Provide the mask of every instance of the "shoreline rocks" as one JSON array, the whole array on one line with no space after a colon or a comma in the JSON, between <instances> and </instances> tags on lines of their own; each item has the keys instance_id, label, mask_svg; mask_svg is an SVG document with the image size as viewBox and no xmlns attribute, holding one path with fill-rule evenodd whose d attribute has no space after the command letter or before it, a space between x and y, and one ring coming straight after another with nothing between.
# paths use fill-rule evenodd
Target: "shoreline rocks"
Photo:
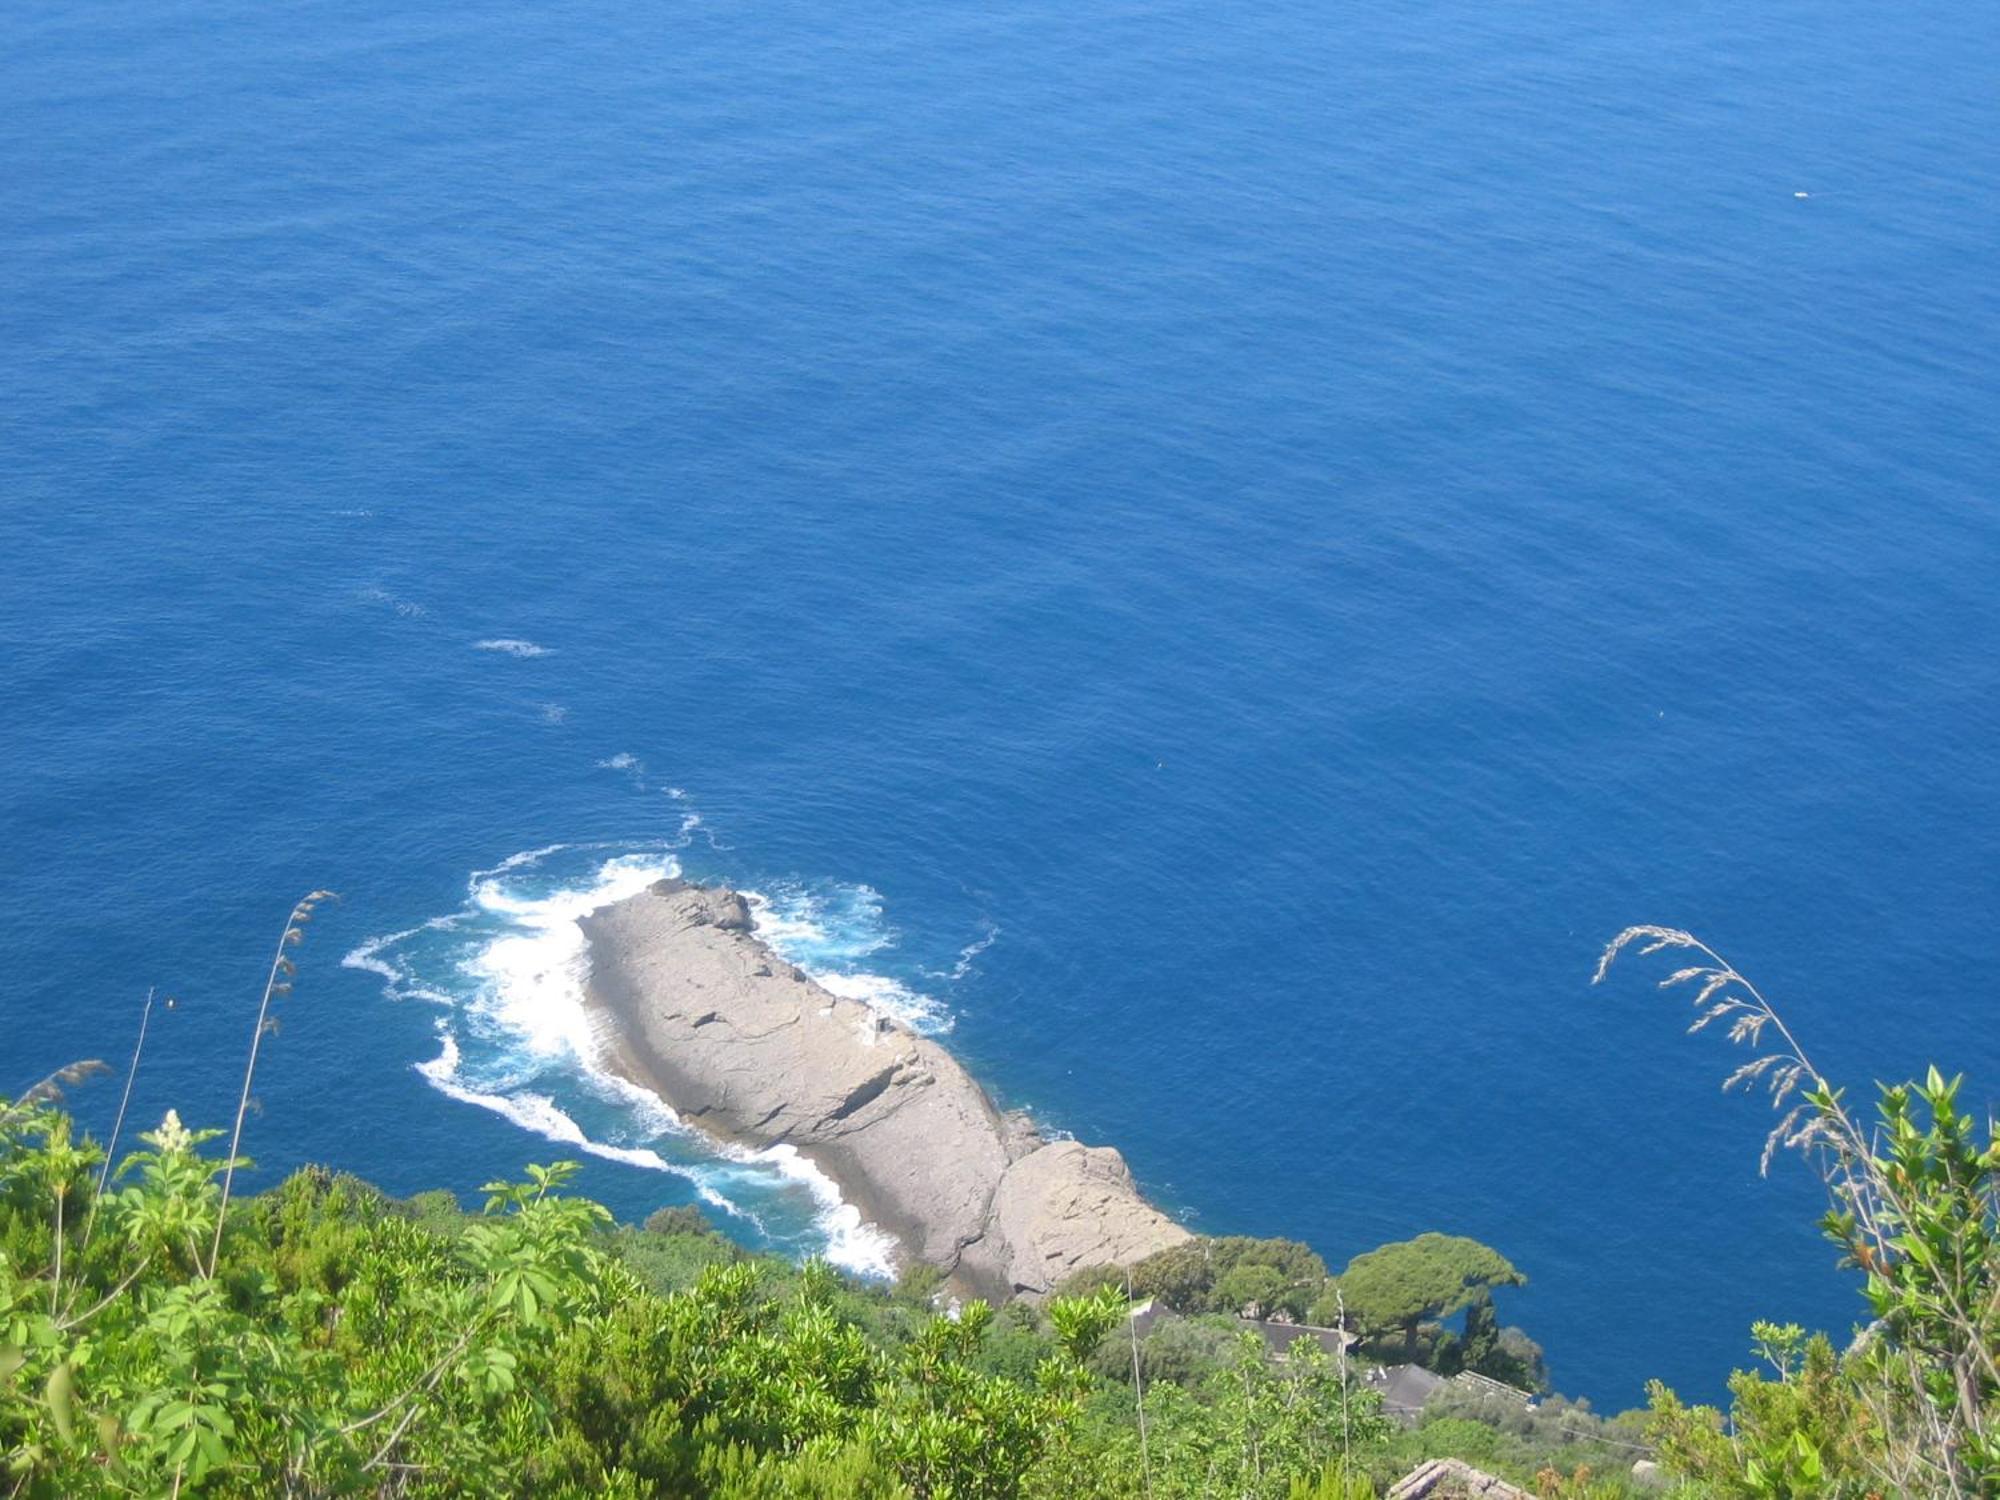
<instances>
[{"instance_id":1,"label":"shoreline rocks","mask_svg":"<svg viewBox=\"0 0 2000 1500\"><path fill-rule=\"evenodd\" d=\"M757 1146L791 1144L829 1175L867 1220L895 1235L906 1254L944 1269L965 1291L995 1299L1044 1295L1070 1274L1096 1266L1125 1265L1190 1236L1141 1197L1118 1151L1044 1139L1022 1115L1003 1114L947 1050L857 1001L832 994L758 940L749 904L735 891L669 879L582 919L591 966L585 994L599 1021L606 1066L663 1097L685 1121L728 1142Z\"/></svg>"}]
</instances>

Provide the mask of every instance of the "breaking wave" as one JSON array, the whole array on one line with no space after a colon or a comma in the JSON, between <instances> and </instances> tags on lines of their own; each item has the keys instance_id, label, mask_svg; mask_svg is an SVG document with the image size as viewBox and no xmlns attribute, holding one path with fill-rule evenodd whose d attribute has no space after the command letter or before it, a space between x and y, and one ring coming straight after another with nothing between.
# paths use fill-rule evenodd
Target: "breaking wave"
<instances>
[{"instance_id":1,"label":"breaking wave","mask_svg":"<svg viewBox=\"0 0 2000 1500\"><path fill-rule=\"evenodd\" d=\"M862 1002L925 1035L940 1035L952 1029L953 1019L937 998L914 988L904 980L865 965L864 961L894 945L897 935L884 919L881 896L867 885L783 883L744 892L752 908L759 937L833 993Z\"/></svg>"},{"instance_id":2,"label":"breaking wave","mask_svg":"<svg viewBox=\"0 0 2000 1500\"><path fill-rule=\"evenodd\" d=\"M344 958L344 965L379 976L389 997L438 1006L439 1055L415 1066L430 1085L458 1102L489 1110L524 1130L600 1159L685 1180L702 1201L739 1221L768 1247L796 1254L815 1252L860 1275L890 1276L897 1242L844 1201L833 1181L789 1145L759 1151L727 1147L686 1126L664 1100L602 1067L603 1045L583 997L587 957L579 918L681 871L675 848L665 845L636 849L555 845L522 852L471 876L461 909L363 942Z\"/></svg>"}]
</instances>

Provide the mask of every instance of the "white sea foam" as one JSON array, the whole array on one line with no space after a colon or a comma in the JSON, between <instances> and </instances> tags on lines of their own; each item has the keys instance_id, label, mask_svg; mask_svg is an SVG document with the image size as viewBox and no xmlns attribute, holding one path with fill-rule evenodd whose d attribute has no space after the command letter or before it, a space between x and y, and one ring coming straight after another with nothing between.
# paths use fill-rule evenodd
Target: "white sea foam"
<instances>
[{"instance_id":1,"label":"white sea foam","mask_svg":"<svg viewBox=\"0 0 2000 1500\"><path fill-rule=\"evenodd\" d=\"M835 994L862 1002L875 1011L887 1015L922 1034L949 1029L949 1018L944 1016L936 1000L912 989L891 976L865 972L841 973L814 973L815 980L824 988Z\"/></svg>"},{"instance_id":2,"label":"white sea foam","mask_svg":"<svg viewBox=\"0 0 2000 1500\"><path fill-rule=\"evenodd\" d=\"M593 1093L621 1107L633 1120L640 1133L655 1136L671 1133L686 1133L688 1128L677 1112L660 1096L620 1075L594 1066L586 1072L585 1081Z\"/></svg>"},{"instance_id":3,"label":"white sea foam","mask_svg":"<svg viewBox=\"0 0 2000 1500\"><path fill-rule=\"evenodd\" d=\"M524 1130L604 1159L682 1177L690 1181L703 1201L734 1215L740 1212L735 1205L709 1185L698 1171L675 1164L651 1149L623 1147L594 1140L550 1096L525 1090L508 1093L489 1092L466 1086L457 1078L462 1056L455 1037L448 1030L442 1034L440 1056L416 1067L437 1090L456 1100L495 1112Z\"/></svg>"},{"instance_id":4,"label":"white sea foam","mask_svg":"<svg viewBox=\"0 0 2000 1500\"><path fill-rule=\"evenodd\" d=\"M827 1240L826 1259L858 1274L889 1277L894 1275L895 1237L864 1221L858 1209L844 1200L833 1180L789 1144L757 1150L710 1142L725 1160L756 1170L772 1172L806 1189L816 1204L815 1227ZM593 1090L616 1101L628 1111L642 1134L690 1133L677 1113L661 1097L621 1076L593 1068L588 1079ZM761 1224L757 1217L714 1190L696 1173L691 1174L705 1199L730 1212Z\"/></svg>"},{"instance_id":5,"label":"white sea foam","mask_svg":"<svg viewBox=\"0 0 2000 1500\"><path fill-rule=\"evenodd\" d=\"M605 861L592 884L536 898L517 895L496 877L475 883L472 900L483 911L506 918L510 930L494 938L467 961L466 970L481 983L475 1007L519 1036L535 1054L551 1058L566 1052L586 1063L599 1051L583 995L586 943L578 920L597 909L636 894L659 879L680 873L678 863L669 857L631 856Z\"/></svg>"},{"instance_id":6,"label":"white sea foam","mask_svg":"<svg viewBox=\"0 0 2000 1500\"><path fill-rule=\"evenodd\" d=\"M746 889L743 893L752 908L758 934L804 968L816 961L830 964L859 959L888 945L893 936L882 926L880 897L868 886L853 886L833 892L838 904L826 894L783 888L774 893Z\"/></svg>"},{"instance_id":7,"label":"white sea foam","mask_svg":"<svg viewBox=\"0 0 2000 1500\"><path fill-rule=\"evenodd\" d=\"M458 926L464 913L453 913L430 919L418 926L366 939L341 958L342 967L375 974L384 981L384 989L392 998L453 1005L459 998L419 981L395 950L410 940L427 933L445 931Z\"/></svg>"},{"instance_id":8,"label":"white sea foam","mask_svg":"<svg viewBox=\"0 0 2000 1500\"><path fill-rule=\"evenodd\" d=\"M899 1244L892 1235L864 1221L858 1208L846 1202L832 1180L791 1145L780 1145L752 1154L751 1159L772 1167L791 1180L807 1188L819 1208L814 1224L827 1238L826 1258L832 1263L860 1274L887 1278L895 1275L895 1252Z\"/></svg>"},{"instance_id":9,"label":"white sea foam","mask_svg":"<svg viewBox=\"0 0 2000 1500\"><path fill-rule=\"evenodd\" d=\"M951 1030L953 1019L938 1001L893 976L862 968L859 962L893 944L894 934L883 921L880 895L863 884L823 894L793 890L743 892L751 906L758 936L831 992L861 1002L924 1035L935 1035Z\"/></svg>"},{"instance_id":10,"label":"white sea foam","mask_svg":"<svg viewBox=\"0 0 2000 1500\"><path fill-rule=\"evenodd\" d=\"M473 872L471 879L474 883L484 877L501 874L517 869L539 864L551 856L562 852L571 846L564 843L556 843L512 854L492 868Z\"/></svg>"},{"instance_id":11,"label":"white sea foam","mask_svg":"<svg viewBox=\"0 0 2000 1500\"><path fill-rule=\"evenodd\" d=\"M476 641L473 646L479 650L510 655L521 658L536 658L551 655L553 651L530 640L518 638L489 638Z\"/></svg>"},{"instance_id":12,"label":"white sea foam","mask_svg":"<svg viewBox=\"0 0 2000 1500\"><path fill-rule=\"evenodd\" d=\"M950 970L933 976L957 982L967 978L973 971L976 959L994 945L1002 932L997 924L987 923L984 935L961 949L956 962Z\"/></svg>"},{"instance_id":13,"label":"white sea foam","mask_svg":"<svg viewBox=\"0 0 2000 1500\"><path fill-rule=\"evenodd\" d=\"M387 591L378 587L365 589L361 593L361 597L369 601L390 606L397 615L406 618L416 618L424 616L427 612L424 606L413 601L399 599Z\"/></svg>"},{"instance_id":14,"label":"white sea foam","mask_svg":"<svg viewBox=\"0 0 2000 1500\"><path fill-rule=\"evenodd\" d=\"M584 852L561 844L518 853L470 878L468 906L456 913L366 941L345 957L346 966L377 974L391 996L443 1002L464 1019L440 1024L441 1054L417 1068L431 1085L455 1100L497 1113L524 1130L597 1157L687 1179L706 1203L768 1231L765 1221L716 1184L764 1192L803 1191L812 1204L811 1222L829 1260L861 1275L891 1276L896 1242L843 1200L833 1181L789 1145L757 1151L720 1145L688 1127L662 1098L600 1066L601 1049L583 993L588 952L578 919L681 870L665 848L605 858L576 882L552 887L536 868L554 856ZM558 1097L574 1086L615 1109L625 1142L594 1139L562 1105ZM671 1136L712 1157L713 1165L678 1161L646 1144ZM489 1055L476 1070L465 1067L460 1031ZM441 970L456 976L455 993L436 977Z\"/></svg>"},{"instance_id":15,"label":"white sea foam","mask_svg":"<svg viewBox=\"0 0 2000 1500\"><path fill-rule=\"evenodd\" d=\"M629 752L620 752L594 762L597 768L621 773L629 779L634 788L643 791L648 789L647 765L642 758Z\"/></svg>"}]
</instances>

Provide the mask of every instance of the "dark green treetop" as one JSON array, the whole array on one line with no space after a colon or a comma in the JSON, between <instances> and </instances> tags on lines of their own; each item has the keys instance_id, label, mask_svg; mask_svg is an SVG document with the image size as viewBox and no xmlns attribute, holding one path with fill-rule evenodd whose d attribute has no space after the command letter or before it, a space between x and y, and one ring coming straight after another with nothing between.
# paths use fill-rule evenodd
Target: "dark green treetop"
<instances>
[{"instance_id":1,"label":"dark green treetop","mask_svg":"<svg viewBox=\"0 0 2000 1500\"><path fill-rule=\"evenodd\" d=\"M1413 1346L1420 1323L1450 1316L1496 1287L1525 1285L1527 1278L1497 1251L1471 1238L1428 1232L1406 1241L1389 1244L1355 1257L1314 1307L1316 1319L1336 1315L1343 1304L1348 1324L1370 1334L1401 1330L1407 1343Z\"/></svg>"}]
</instances>

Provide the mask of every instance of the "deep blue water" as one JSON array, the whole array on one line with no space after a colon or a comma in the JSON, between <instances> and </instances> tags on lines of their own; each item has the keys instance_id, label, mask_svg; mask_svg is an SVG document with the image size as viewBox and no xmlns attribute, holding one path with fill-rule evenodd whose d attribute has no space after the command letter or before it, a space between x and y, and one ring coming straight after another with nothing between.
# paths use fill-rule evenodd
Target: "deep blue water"
<instances>
[{"instance_id":1,"label":"deep blue water","mask_svg":"<svg viewBox=\"0 0 2000 1500\"><path fill-rule=\"evenodd\" d=\"M1830 1073L1859 1085L1939 1060L2000 1091L1993 994L2000 790L2000 523L1997 29L1965 5L1425 3L436 4L10 0L0 22L0 1090L80 1054L123 1058L148 984L182 999L155 1027L137 1108L225 1121L268 948L298 893L335 887L258 1080L257 1182L317 1158L406 1190L477 1183L568 1149L431 1085L449 1032L458 1086L682 1170L591 1157L585 1186L629 1217L708 1188L750 1240L811 1249L816 1205L765 1168L711 1163L581 1077L563 1051L560 971L493 957L612 859L680 862L763 890L823 968L918 1003L1001 1098L1126 1153L1148 1190L1199 1229L1304 1237L1334 1260L1431 1226L1493 1242L1533 1278L1503 1309L1547 1344L1559 1385L1619 1407L1654 1373L1712 1397L1758 1315L1846 1328L1859 1306L1810 1227L1815 1189L1796 1163L1758 1179L1761 1106L1715 1092L1729 1056L1632 973L1588 989L1598 947L1632 920L1695 927L1773 991ZM117 1086L99 1082L74 1101L101 1130Z\"/></svg>"}]
</instances>

